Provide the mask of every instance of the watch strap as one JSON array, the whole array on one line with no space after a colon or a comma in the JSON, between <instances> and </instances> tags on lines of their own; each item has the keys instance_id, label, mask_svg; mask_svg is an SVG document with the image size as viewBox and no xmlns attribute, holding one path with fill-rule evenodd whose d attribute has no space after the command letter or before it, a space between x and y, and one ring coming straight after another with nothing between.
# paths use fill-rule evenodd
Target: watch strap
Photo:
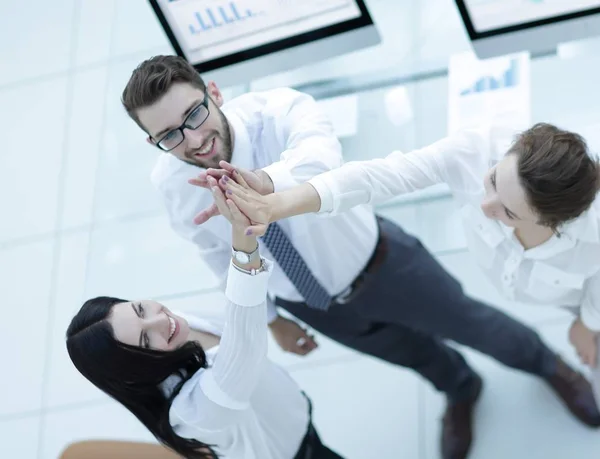
<instances>
[{"instance_id":1,"label":"watch strap","mask_svg":"<svg viewBox=\"0 0 600 459\"><path fill-rule=\"evenodd\" d=\"M242 251L239 251L232 247L232 254L235 258L239 260L236 255L239 253L244 255L248 257L248 263L251 263L259 259L260 256L259 251L259 246L257 245L256 249L252 252L250 253Z\"/></svg>"},{"instance_id":2,"label":"watch strap","mask_svg":"<svg viewBox=\"0 0 600 459\"><path fill-rule=\"evenodd\" d=\"M235 269L243 273L253 276L265 271L265 262L264 258L260 258L260 262L261 260L260 267L255 269L255 268L247 270L238 266L234 263L232 265Z\"/></svg>"}]
</instances>

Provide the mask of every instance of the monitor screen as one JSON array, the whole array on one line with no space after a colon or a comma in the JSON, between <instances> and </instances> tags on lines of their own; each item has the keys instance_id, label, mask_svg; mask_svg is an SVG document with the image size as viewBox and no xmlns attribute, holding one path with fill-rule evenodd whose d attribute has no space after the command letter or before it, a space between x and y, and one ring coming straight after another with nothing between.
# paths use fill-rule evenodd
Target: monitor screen
<instances>
[{"instance_id":1,"label":"monitor screen","mask_svg":"<svg viewBox=\"0 0 600 459\"><path fill-rule=\"evenodd\" d=\"M471 35L486 36L511 30L518 30L566 20L600 12L600 0L457 0L459 9L468 15Z\"/></svg>"},{"instance_id":2,"label":"monitor screen","mask_svg":"<svg viewBox=\"0 0 600 459\"><path fill-rule=\"evenodd\" d=\"M374 25L362 0L149 0L176 52L203 71L217 69L359 28Z\"/></svg>"},{"instance_id":3,"label":"monitor screen","mask_svg":"<svg viewBox=\"0 0 600 459\"><path fill-rule=\"evenodd\" d=\"M561 45L593 37L600 35L600 0L455 0L458 9L475 52L479 58L484 58L503 55L516 52L529 51L532 57L556 53Z\"/></svg>"}]
</instances>

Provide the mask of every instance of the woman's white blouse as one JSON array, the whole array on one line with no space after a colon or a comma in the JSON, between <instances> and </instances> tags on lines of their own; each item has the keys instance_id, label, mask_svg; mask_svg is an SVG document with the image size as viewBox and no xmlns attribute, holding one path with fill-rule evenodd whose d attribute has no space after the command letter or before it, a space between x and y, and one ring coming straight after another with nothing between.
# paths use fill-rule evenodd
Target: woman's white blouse
<instances>
[{"instance_id":1,"label":"woman's white blouse","mask_svg":"<svg viewBox=\"0 0 600 459\"><path fill-rule=\"evenodd\" d=\"M398 195L407 193L441 183L447 184L459 206L469 249L486 275L506 298L527 303L536 303L552 306L581 306L582 319L589 328L600 332L600 231L599 227L600 205L598 201L578 219L560 228L561 237L554 236L544 244L525 251L509 228L496 221L486 218L479 207L484 195L484 178L488 169L501 159L512 142L511 131L498 127L488 127L480 129L469 129L407 154L397 151L384 158L360 162L350 162L337 169L320 175L310 180L321 197L321 213L336 214L360 204L378 204Z\"/></svg>"},{"instance_id":2,"label":"woman's white blouse","mask_svg":"<svg viewBox=\"0 0 600 459\"><path fill-rule=\"evenodd\" d=\"M194 316L181 314L188 322L192 328L206 331L221 336L220 344L206 352L209 366L196 372L184 385L174 400L170 412L170 421L176 433L181 437L195 439L212 446L219 457L253 459L292 459L296 454L307 431L309 421L308 402L294 380L282 369L267 359L267 319L266 304L267 286L273 263L266 261L266 270L254 276L241 272L231 265L227 280L225 324L223 329ZM172 377L165 382L164 387L168 394L178 378Z\"/></svg>"}]
</instances>

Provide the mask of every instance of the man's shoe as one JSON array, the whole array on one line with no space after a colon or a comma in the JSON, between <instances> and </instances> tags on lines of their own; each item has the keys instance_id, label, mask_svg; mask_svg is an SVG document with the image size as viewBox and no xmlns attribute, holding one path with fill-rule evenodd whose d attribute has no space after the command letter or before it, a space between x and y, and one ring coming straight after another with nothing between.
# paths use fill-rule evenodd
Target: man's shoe
<instances>
[{"instance_id":1,"label":"man's shoe","mask_svg":"<svg viewBox=\"0 0 600 459\"><path fill-rule=\"evenodd\" d=\"M572 368L558 356L557 358L557 368L555 373L551 376L546 378L547 382L573 415L583 423L591 427L600 427L600 412L596 403L591 385L583 375Z\"/></svg>"},{"instance_id":2,"label":"man's shoe","mask_svg":"<svg viewBox=\"0 0 600 459\"><path fill-rule=\"evenodd\" d=\"M472 442L473 432L473 419L474 409L481 393L483 384L482 379L477 375L474 384L473 395L464 401L455 402L449 401L442 422L442 430L441 447L443 459L463 459L467 458Z\"/></svg>"}]
</instances>

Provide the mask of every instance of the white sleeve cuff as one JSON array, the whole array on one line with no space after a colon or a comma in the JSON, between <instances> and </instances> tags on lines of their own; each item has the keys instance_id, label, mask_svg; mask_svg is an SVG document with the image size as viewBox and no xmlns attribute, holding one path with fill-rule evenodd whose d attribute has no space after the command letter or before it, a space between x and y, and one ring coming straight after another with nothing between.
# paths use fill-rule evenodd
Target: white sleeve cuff
<instances>
[{"instance_id":1,"label":"white sleeve cuff","mask_svg":"<svg viewBox=\"0 0 600 459\"><path fill-rule=\"evenodd\" d=\"M257 306L265 302L266 300L269 279L272 271L272 262L264 258L264 270L256 275L252 275L242 272L235 267L232 262L230 263L225 294L229 301L236 305L248 307Z\"/></svg>"},{"instance_id":2,"label":"white sleeve cuff","mask_svg":"<svg viewBox=\"0 0 600 459\"><path fill-rule=\"evenodd\" d=\"M279 161L268 166L262 169L262 170L268 174L271 179L273 183L274 188L274 192L278 192L286 190L292 188L298 184L287 167L283 161Z\"/></svg>"},{"instance_id":3,"label":"white sleeve cuff","mask_svg":"<svg viewBox=\"0 0 600 459\"><path fill-rule=\"evenodd\" d=\"M315 188L320 197L321 205L318 213L330 213L334 211L334 196L330 185L324 176L330 173L326 173L314 177L307 182Z\"/></svg>"}]
</instances>

